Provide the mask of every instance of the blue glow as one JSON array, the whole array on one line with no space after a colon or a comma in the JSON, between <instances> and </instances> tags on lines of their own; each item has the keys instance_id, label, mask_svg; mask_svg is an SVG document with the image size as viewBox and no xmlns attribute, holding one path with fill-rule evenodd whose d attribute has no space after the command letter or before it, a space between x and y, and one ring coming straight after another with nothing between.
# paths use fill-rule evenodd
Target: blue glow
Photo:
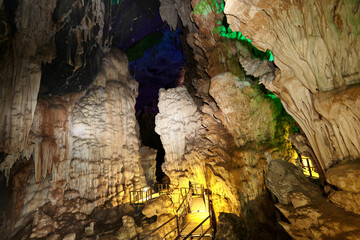
<instances>
[{"instance_id":1,"label":"blue glow","mask_svg":"<svg viewBox=\"0 0 360 240\"><path fill-rule=\"evenodd\" d=\"M154 45L149 49L144 52L142 58L130 62L130 70L133 76L139 83L139 94L136 107L138 113L141 111L150 111L157 112L158 92L160 88L172 88L178 86L182 71L185 64L185 56L182 49L179 37L181 33L179 30L175 31L171 31L167 28L162 30L163 36L160 43Z\"/></svg>"}]
</instances>

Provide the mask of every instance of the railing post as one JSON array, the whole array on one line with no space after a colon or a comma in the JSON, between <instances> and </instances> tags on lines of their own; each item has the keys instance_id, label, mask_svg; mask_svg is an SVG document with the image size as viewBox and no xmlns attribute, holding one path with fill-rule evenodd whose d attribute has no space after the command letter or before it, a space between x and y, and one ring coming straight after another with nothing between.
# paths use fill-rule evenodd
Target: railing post
<instances>
[{"instance_id":1,"label":"railing post","mask_svg":"<svg viewBox=\"0 0 360 240\"><path fill-rule=\"evenodd\" d=\"M176 218L177 230L177 235L181 234L180 233L179 222L178 216L176 214Z\"/></svg>"},{"instance_id":2,"label":"railing post","mask_svg":"<svg viewBox=\"0 0 360 240\"><path fill-rule=\"evenodd\" d=\"M163 239L165 240L165 234L166 236L165 229L165 225L162 227L163 231Z\"/></svg>"}]
</instances>

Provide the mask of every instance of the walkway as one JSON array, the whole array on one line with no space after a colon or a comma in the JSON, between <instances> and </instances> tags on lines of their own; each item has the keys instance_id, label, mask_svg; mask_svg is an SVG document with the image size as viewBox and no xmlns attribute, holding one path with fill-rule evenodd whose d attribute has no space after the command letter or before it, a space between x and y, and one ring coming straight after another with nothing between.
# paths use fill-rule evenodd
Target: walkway
<instances>
[{"instance_id":1,"label":"walkway","mask_svg":"<svg viewBox=\"0 0 360 240\"><path fill-rule=\"evenodd\" d=\"M185 237L193 230L205 219L209 216L209 213L206 207L206 205L204 201L204 198L200 196L194 196L192 199L190 206L190 212L186 215L185 220L183 224L182 229L180 236ZM200 236L205 232L203 231L209 229L210 225L210 219L207 219L204 224L194 231L191 235L192 236Z\"/></svg>"},{"instance_id":2,"label":"walkway","mask_svg":"<svg viewBox=\"0 0 360 240\"><path fill-rule=\"evenodd\" d=\"M164 226L172 221L176 221L177 228L171 231L171 233L176 229L177 235L176 239L213 239L213 234L212 209L211 202L203 186L195 185L190 188L180 188L180 200L179 207L176 212L176 216L167 223L163 224L146 236L142 237L138 236L137 239L145 239L152 234L157 231L164 229ZM157 197L160 194L155 194L147 189L140 189L142 190L135 191L131 194L132 204L136 209L139 204L145 204L147 200ZM170 232L165 234L164 240Z\"/></svg>"}]
</instances>

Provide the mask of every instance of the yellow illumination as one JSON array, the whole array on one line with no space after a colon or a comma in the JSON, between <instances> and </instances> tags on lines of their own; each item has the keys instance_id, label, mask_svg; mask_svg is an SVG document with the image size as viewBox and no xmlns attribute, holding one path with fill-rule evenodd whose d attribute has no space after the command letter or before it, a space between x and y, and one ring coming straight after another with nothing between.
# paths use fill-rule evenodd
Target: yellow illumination
<instances>
[{"instance_id":1,"label":"yellow illumination","mask_svg":"<svg viewBox=\"0 0 360 240\"><path fill-rule=\"evenodd\" d=\"M315 167L314 167L310 158L305 156L302 154L301 153L300 160L302 166L302 170L304 174L304 175L313 177L314 178L319 178L319 174L316 171Z\"/></svg>"}]
</instances>

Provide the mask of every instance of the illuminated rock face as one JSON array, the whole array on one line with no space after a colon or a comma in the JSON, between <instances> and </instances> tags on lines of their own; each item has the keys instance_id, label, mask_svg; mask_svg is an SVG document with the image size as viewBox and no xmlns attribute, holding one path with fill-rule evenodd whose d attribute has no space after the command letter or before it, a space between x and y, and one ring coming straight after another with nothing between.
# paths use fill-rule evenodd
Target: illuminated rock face
<instances>
[{"instance_id":1,"label":"illuminated rock face","mask_svg":"<svg viewBox=\"0 0 360 240\"><path fill-rule=\"evenodd\" d=\"M128 63L125 54L117 50L107 53L103 59L100 71L91 87L87 90L81 93L68 94L60 97L46 98L41 99L35 112L34 122L31 132L31 144L28 148L34 149L34 173L29 175L22 200L19 204L21 210L16 217L16 226L21 226L27 217L37 211L43 214L41 209L45 205L50 205L53 210L51 217L56 223L54 226L56 231L66 226L67 222L61 222L63 214L78 214L84 216L83 224L86 225L86 216L90 214L96 206L101 206L107 201L110 206L117 206L129 200L127 192L135 187L141 187L146 185L142 170L139 161L139 144L135 111L135 102L138 84L130 75L128 71ZM54 229L36 227L37 223L35 218L32 236L40 237L54 231Z\"/></svg>"},{"instance_id":2,"label":"illuminated rock face","mask_svg":"<svg viewBox=\"0 0 360 240\"><path fill-rule=\"evenodd\" d=\"M280 222L286 231L295 239L359 239L360 229L360 219L359 215L353 214L342 209L329 202L322 194L319 188L308 180L297 167L287 162L280 160L274 160L270 163L266 177L266 185L278 198L280 203L275 206L280 210L290 223Z\"/></svg>"},{"instance_id":3,"label":"illuminated rock face","mask_svg":"<svg viewBox=\"0 0 360 240\"><path fill-rule=\"evenodd\" d=\"M245 80L241 80L230 73L223 73L225 74L220 74L211 79L211 82L209 92L214 99L220 110L215 113L215 117L220 120L233 137L237 146L242 146L249 142L263 142L269 139L273 139L275 134L275 128L276 122L274 118L273 110L271 100L263 98L262 96L251 87L251 83Z\"/></svg>"},{"instance_id":4,"label":"illuminated rock face","mask_svg":"<svg viewBox=\"0 0 360 240\"><path fill-rule=\"evenodd\" d=\"M358 182L360 175L360 165L359 161L343 161L328 170L326 174L326 178L328 183L335 186L337 190L332 189L329 193L329 199L336 204L348 211L360 214L360 204L359 206L360 198L360 186Z\"/></svg>"},{"instance_id":5,"label":"illuminated rock face","mask_svg":"<svg viewBox=\"0 0 360 240\"><path fill-rule=\"evenodd\" d=\"M92 77L98 70L99 57L106 51L108 42L104 36L104 17L105 7L100 0L94 0L85 2L68 1L64 4L56 1L21 1L6 3L0 2L1 15L8 17L0 20L6 29L7 36L1 37L0 46L1 51L0 74L1 78L0 85L0 110L4 116L0 119L0 152L9 154L0 166L0 170L5 170L7 177L13 164L20 158L30 158L31 152L27 151L30 130L33 120L39 92L50 95L76 91L81 93L85 88L81 81L86 81L86 87L90 84Z\"/></svg>"},{"instance_id":6,"label":"illuminated rock face","mask_svg":"<svg viewBox=\"0 0 360 240\"><path fill-rule=\"evenodd\" d=\"M170 178L175 186L188 186L189 179L191 180L192 176L187 175L186 172L193 174L200 171L197 178L204 179L204 163L198 158L194 158L194 153L196 156L196 148L202 129L201 124L200 113L197 109L197 107L184 86L179 87L167 90L160 89L159 96L159 113L156 117L155 121L156 125L155 131L159 134L165 151L165 161L162 167L164 171ZM194 169L194 171L187 171L187 169Z\"/></svg>"},{"instance_id":7,"label":"illuminated rock face","mask_svg":"<svg viewBox=\"0 0 360 240\"><path fill-rule=\"evenodd\" d=\"M166 153L164 163L162 167L174 186L189 187L189 180L194 184L201 184L211 190L215 216L218 217L222 212L236 214L248 227L244 230L250 239L256 239L259 235L258 227L262 226L271 230L263 231L264 235L271 236L276 230L273 208L269 207L270 201L266 193L263 173L267 163L264 151L275 151L266 144L254 144L265 139L269 141L272 121L271 105L268 99L258 98L260 104L263 108L262 117L264 122L261 127L260 134L254 135L253 128L254 123L251 116L252 112L252 104L258 106L255 100L249 96L256 94L246 81L241 81L231 73L223 73L213 78L208 86L204 85L198 86L199 96L209 96L209 89L212 97L203 98L207 101L199 110L184 87L179 87L175 89L162 90L159 95L159 113L156 117L156 130L160 137ZM251 129L244 130L240 125L251 125ZM242 138L242 143L238 140Z\"/></svg>"},{"instance_id":8,"label":"illuminated rock face","mask_svg":"<svg viewBox=\"0 0 360 240\"><path fill-rule=\"evenodd\" d=\"M360 104L359 47L360 42L357 27L360 15L358 3L345 1L295 1L291 4L280 2L253 1L239 0L227 0L225 6L225 14L232 30L241 32L250 39L255 46L262 50L270 49L274 55L274 62L278 69L274 80L262 80L267 88L278 95L287 111L292 115L306 135L307 140L294 138L301 148L308 149L313 158L319 162L321 171L325 172L326 181L332 185L336 186L337 190L328 190L328 198L337 205L348 211L359 214L358 203L359 199L358 186L356 179L358 168L357 163L360 156L359 141L360 113L358 105ZM337 234L344 238L348 236L355 237L345 229L359 229L359 226L328 226L326 222L334 222L341 225L342 219L351 214L340 211L336 214L319 207L325 199L319 200L319 196L307 196L308 200L300 199L291 195L291 202L296 211L290 210L288 205L282 207L291 223L284 227L294 238L299 239L305 236L321 239ZM296 229L295 218L304 213L306 225L312 225L315 230L311 233L300 233L300 229ZM309 200L314 204L305 211L302 207L297 208L298 204L302 205ZM285 186L279 186L271 191L278 191L285 190ZM329 219L325 221L315 220L319 218ZM328 209L335 207L329 204ZM331 233L332 228L337 230ZM347 232L342 236L342 231ZM295 183L289 183L289 187ZM344 224L350 223L344 220ZM343 160L354 160L349 162Z\"/></svg>"},{"instance_id":9,"label":"illuminated rock face","mask_svg":"<svg viewBox=\"0 0 360 240\"><path fill-rule=\"evenodd\" d=\"M338 160L347 159L356 159L360 157L359 138L358 130L360 126L359 117L359 108L355 107L359 102L359 89L357 85L360 81L359 69L360 63L359 51L360 47L359 34L357 28L360 16L358 3L351 1L309 1L297 0L290 4L279 1L275 2L244 0L226 0L225 11L229 24L233 31L240 31L251 40L256 47L262 50L270 49L274 55L274 61L279 70L274 81L264 81L265 86L280 97L286 109L299 124L305 133L323 170L327 169Z\"/></svg>"},{"instance_id":10,"label":"illuminated rock face","mask_svg":"<svg viewBox=\"0 0 360 240\"><path fill-rule=\"evenodd\" d=\"M212 193L212 198L216 218L223 212L233 214L246 225L243 230L248 239L259 239L260 229L267 229L264 235L271 239L277 231L275 223L274 209L270 206L272 203L267 194L265 188L263 171L267 163L265 155L266 151L275 158L279 157L276 152L280 152L275 146L270 143L274 136L276 121L273 107L269 98L265 99L265 94L255 87L254 81L246 77L244 70L240 68L239 60L246 64L246 71L263 79L273 79L275 69L271 63L253 60L249 49L243 46L236 40L221 37L215 30L222 22L224 15L215 8L217 1L206 1L194 0L190 2L194 10L191 19L196 23L198 30L189 34L186 39L192 49L196 63L197 72L201 79L193 79L192 83L196 89L196 96L202 99L203 103L199 108L201 112L201 123L205 130L200 132L194 145L185 144L185 148L197 150L180 156L184 152L180 150L176 161L168 162L166 151L164 169L175 169L166 173L175 185L186 186L189 180L193 183L204 184ZM188 110L182 106L176 113L164 115L161 109L159 114L166 118L175 118L182 119L182 115ZM167 138L160 137L164 145L177 146L176 138ZM170 135L172 128L168 127L158 134ZM162 105L170 107L170 103ZM286 150L292 151L291 146Z\"/></svg>"},{"instance_id":11,"label":"illuminated rock face","mask_svg":"<svg viewBox=\"0 0 360 240\"><path fill-rule=\"evenodd\" d=\"M173 200L167 195L165 194L155 199L149 200L143 208L142 213L147 217L151 217L156 216L156 221L150 224L145 224L143 227L143 234L149 234L155 229L168 221L175 216L176 209L174 206ZM170 233L167 237L169 239L174 239L177 237L175 232L172 231L177 227L176 218L164 226L161 231L157 231L151 234L149 238L154 239L162 239L164 236L163 232Z\"/></svg>"},{"instance_id":12,"label":"illuminated rock face","mask_svg":"<svg viewBox=\"0 0 360 240\"><path fill-rule=\"evenodd\" d=\"M214 127L217 133L211 133L209 140L213 139L213 134L219 135L216 139L220 138L220 141L213 141L213 146L209 149L211 153L205 160L207 164L206 174L207 186L212 192L212 199L216 216L220 216L221 212L229 213L233 213L241 217L244 224L248 225L252 221L258 222L259 225L264 224L263 219L272 218L271 208L266 209L269 202L265 192L264 175L264 169L267 164L265 152L269 150L268 154L278 156L268 143L274 136L276 121L272 102L266 98L247 81L243 79L241 80L230 73L223 73L212 78L209 90L209 94L213 97L216 105L208 104L214 107L203 107L203 123L207 128L208 135ZM250 238L259 238L256 228L246 227ZM258 216L251 220L247 216L247 211L256 211ZM232 138L230 139L221 134L225 132ZM276 226L269 226L275 231Z\"/></svg>"},{"instance_id":13,"label":"illuminated rock face","mask_svg":"<svg viewBox=\"0 0 360 240\"><path fill-rule=\"evenodd\" d=\"M36 106L37 97L40 85L41 71L41 63L50 61L55 53L54 48L49 40L55 33L55 29L51 21L52 13L56 4L56 0L44 2L32 1L19 1L19 5L16 11L17 18L16 25L16 33L11 33L10 24L4 27L9 31L8 36L4 36L5 41L1 41L1 48L8 49L8 52L1 57L0 68L0 74L1 78L0 85L0 111L3 115L0 119L0 151L9 154L14 154L20 152L25 148L27 139L29 134ZM10 41L5 40L11 38L11 34L15 35ZM3 5L1 0L0 8ZM32 11L27 11L27 9L32 9ZM7 24L4 20L2 24Z\"/></svg>"}]
</instances>

